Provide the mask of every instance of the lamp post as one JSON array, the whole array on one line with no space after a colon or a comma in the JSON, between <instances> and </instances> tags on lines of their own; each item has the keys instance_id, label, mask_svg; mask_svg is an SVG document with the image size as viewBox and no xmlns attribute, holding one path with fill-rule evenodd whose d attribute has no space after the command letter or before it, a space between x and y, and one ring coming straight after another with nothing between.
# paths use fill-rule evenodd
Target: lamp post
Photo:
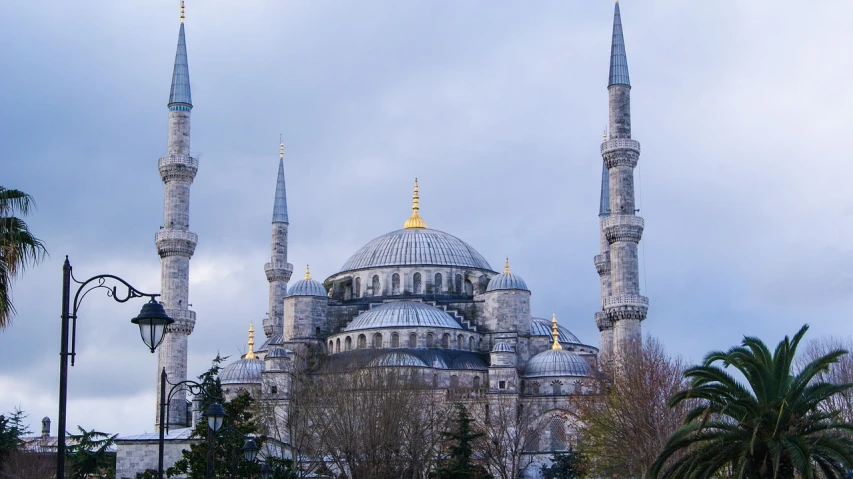
<instances>
[{"instance_id":1,"label":"lamp post","mask_svg":"<svg viewBox=\"0 0 853 479\"><path fill-rule=\"evenodd\" d=\"M66 445L65 441L68 376L68 357L71 356L71 365L73 367L76 353L76 330L77 314L82 300L91 291L97 289L105 289L107 295L121 304L133 298L150 298L149 302L144 304L138 316L130 321L138 325L142 339L152 353L160 344L166 331L166 327L175 321L166 314L162 304L155 299L159 294L143 293L121 278L113 275L98 275L81 282L73 278L71 266L67 256L63 268L60 363L58 431L57 452L57 479L65 478L65 459ZM127 293L120 296L117 286L106 286L108 280L119 283L127 289ZM70 294L72 280L79 285L72 303ZM69 354L69 331L71 336L71 351Z\"/></svg>"},{"instance_id":2,"label":"lamp post","mask_svg":"<svg viewBox=\"0 0 853 479\"><path fill-rule=\"evenodd\" d=\"M164 456L165 434L168 430L169 424L169 411L166 406L171 403L173 394L179 390L183 389L188 390L191 395L195 395L201 393L210 398L216 400L221 400L221 398L211 395L204 385L192 380L186 380L173 384L169 383L167 374L164 367L161 372L160 383L160 397L159 414L160 420L159 431L158 454L158 479L164 479ZM166 384L172 385L167 396L166 392ZM222 412L224 418L224 409Z\"/></svg>"},{"instance_id":3,"label":"lamp post","mask_svg":"<svg viewBox=\"0 0 853 479\"><path fill-rule=\"evenodd\" d=\"M213 453L214 453L212 445L213 439L213 434L218 432L221 428L226 414L222 406L217 402L213 402L207 409L204 414L207 420L208 426L208 435L207 440L208 448L206 474L206 478L211 479L213 476Z\"/></svg>"}]
</instances>

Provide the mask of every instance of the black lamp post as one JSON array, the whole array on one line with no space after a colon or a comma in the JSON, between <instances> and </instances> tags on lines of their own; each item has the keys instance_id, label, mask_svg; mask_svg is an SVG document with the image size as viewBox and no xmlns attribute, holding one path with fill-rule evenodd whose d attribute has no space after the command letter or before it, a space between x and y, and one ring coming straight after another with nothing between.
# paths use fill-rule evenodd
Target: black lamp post
<instances>
[{"instance_id":1,"label":"black lamp post","mask_svg":"<svg viewBox=\"0 0 853 479\"><path fill-rule=\"evenodd\" d=\"M121 304L133 298L150 298L149 302L144 305L139 315L130 321L138 325L143 341L153 354L162 341L168 325L175 321L166 314L162 305L154 299L160 294L143 293L121 278L113 275L98 275L81 282L73 278L71 266L67 256L63 268L63 277L61 331L58 436L57 447L57 478L65 478L65 459L66 445L65 441L68 375L68 357L71 356L71 365L73 366L76 353L76 327L77 315L82 299L93 289L105 289L107 295ZM107 280L118 282L128 290L120 297L117 286L106 286ZM76 292L72 304L70 294L71 280L80 285ZM69 354L69 330L71 335L71 351Z\"/></svg>"},{"instance_id":2,"label":"black lamp post","mask_svg":"<svg viewBox=\"0 0 853 479\"><path fill-rule=\"evenodd\" d=\"M261 479L272 479L273 475L273 472L272 467L265 463L261 466Z\"/></svg>"},{"instance_id":3,"label":"black lamp post","mask_svg":"<svg viewBox=\"0 0 853 479\"><path fill-rule=\"evenodd\" d=\"M213 444L213 434L218 432L222 427L226 413L219 402L213 402L207 409L204 414L208 424L208 435L207 439L208 445L208 449L206 473L206 478L211 479L213 476L213 461L214 455Z\"/></svg>"}]
</instances>

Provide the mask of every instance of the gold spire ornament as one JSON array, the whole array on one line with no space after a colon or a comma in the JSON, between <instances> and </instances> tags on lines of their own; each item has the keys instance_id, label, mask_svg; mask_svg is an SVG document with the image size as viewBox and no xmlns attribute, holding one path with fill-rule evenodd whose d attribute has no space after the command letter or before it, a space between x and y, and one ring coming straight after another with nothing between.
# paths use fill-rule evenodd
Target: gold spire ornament
<instances>
[{"instance_id":1,"label":"gold spire ornament","mask_svg":"<svg viewBox=\"0 0 853 479\"><path fill-rule=\"evenodd\" d=\"M180 22L183 23L184 23L185 15L185 10L184 1L182 0L181 3Z\"/></svg>"},{"instance_id":2,"label":"gold spire ornament","mask_svg":"<svg viewBox=\"0 0 853 479\"><path fill-rule=\"evenodd\" d=\"M309 265L306 265L306 269L305 273L304 280L311 280L310 271Z\"/></svg>"},{"instance_id":3,"label":"gold spire ornament","mask_svg":"<svg viewBox=\"0 0 853 479\"><path fill-rule=\"evenodd\" d=\"M410 218L405 222L404 227L405 229L420 228L428 228L425 222L419 215L419 200L418 181L415 177L413 199L413 204L412 208L413 212Z\"/></svg>"},{"instance_id":4,"label":"gold spire ornament","mask_svg":"<svg viewBox=\"0 0 853 479\"><path fill-rule=\"evenodd\" d=\"M281 134L280 136L280 158L283 158L283 152L284 154L283 147L283 140Z\"/></svg>"},{"instance_id":5,"label":"gold spire ornament","mask_svg":"<svg viewBox=\"0 0 853 479\"><path fill-rule=\"evenodd\" d=\"M559 334L558 325L555 313L552 313L552 329L553 343L551 347L552 350L561 350L563 349L559 342Z\"/></svg>"},{"instance_id":6,"label":"gold spire ornament","mask_svg":"<svg viewBox=\"0 0 853 479\"><path fill-rule=\"evenodd\" d=\"M511 273L509 265L508 258L506 258L505 267L503 273L505 274L509 274Z\"/></svg>"},{"instance_id":7,"label":"gold spire ornament","mask_svg":"<svg viewBox=\"0 0 853 479\"><path fill-rule=\"evenodd\" d=\"M248 347L248 351L246 355L245 354L245 359L255 359L257 358L253 350L254 342L254 331L253 326L250 322L249 332Z\"/></svg>"}]
</instances>

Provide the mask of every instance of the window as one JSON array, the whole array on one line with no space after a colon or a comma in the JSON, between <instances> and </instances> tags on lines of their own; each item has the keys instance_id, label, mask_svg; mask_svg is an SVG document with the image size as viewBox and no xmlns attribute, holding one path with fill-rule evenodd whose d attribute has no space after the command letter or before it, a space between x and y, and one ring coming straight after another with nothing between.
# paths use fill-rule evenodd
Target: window
<instances>
[{"instance_id":1,"label":"window","mask_svg":"<svg viewBox=\"0 0 853 479\"><path fill-rule=\"evenodd\" d=\"M556 380L551 383L552 389L552 394L555 395L559 395L563 392L561 390L562 382Z\"/></svg>"},{"instance_id":2,"label":"window","mask_svg":"<svg viewBox=\"0 0 853 479\"><path fill-rule=\"evenodd\" d=\"M442 292L442 281L443 279L441 274L440 273L436 273L434 277L434 291L437 295L438 294Z\"/></svg>"},{"instance_id":3,"label":"window","mask_svg":"<svg viewBox=\"0 0 853 479\"><path fill-rule=\"evenodd\" d=\"M457 375L451 375L450 380L450 388L458 388L459 384L459 380Z\"/></svg>"},{"instance_id":4,"label":"window","mask_svg":"<svg viewBox=\"0 0 853 479\"><path fill-rule=\"evenodd\" d=\"M345 347L346 351L348 351L352 350L352 341L351 337L347 336L345 340Z\"/></svg>"},{"instance_id":5,"label":"window","mask_svg":"<svg viewBox=\"0 0 853 479\"><path fill-rule=\"evenodd\" d=\"M455 277L454 291L457 295L462 293L462 275L458 273Z\"/></svg>"},{"instance_id":6,"label":"window","mask_svg":"<svg viewBox=\"0 0 853 479\"><path fill-rule=\"evenodd\" d=\"M450 334L445 333L442 337L442 348L447 349L451 348L450 347Z\"/></svg>"},{"instance_id":7,"label":"window","mask_svg":"<svg viewBox=\"0 0 853 479\"><path fill-rule=\"evenodd\" d=\"M372 347L375 349L381 349L383 341L381 333L375 333L373 336Z\"/></svg>"},{"instance_id":8,"label":"window","mask_svg":"<svg viewBox=\"0 0 853 479\"><path fill-rule=\"evenodd\" d=\"M468 350L470 351L474 351L474 339L472 335L468 340Z\"/></svg>"},{"instance_id":9,"label":"window","mask_svg":"<svg viewBox=\"0 0 853 479\"><path fill-rule=\"evenodd\" d=\"M270 388L270 392L273 394L277 394L278 390L276 385L272 385Z\"/></svg>"},{"instance_id":10,"label":"window","mask_svg":"<svg viewBox=\"0 0 853 479\"><path fill-rule=\"evenodd\" d=\"M486 276L484 275L480 275L478 279L478 293L481 294L485 292L487 288L488 284L488 280Z\"/></svg>"},{"instance_id":11,"label":"window","mask_svg":"<svg viewBox=\"0 0 853 479\"><path fill-rule=\"evenodd\" d=\"M409 342L408 347L411 348L417 348L418 341L417 336L417 334L413 333L412 332L409 336Z\"/></svg>"},{"instance_id":12,"label":"window","mask_svg":"<svg viewBox=\"0 0 853 479\"><path fill-rule=\"evenodd\" d=\"M357 342L358 340L357 347L358 349L362 349L366 348L366 336L363 334L359 334Z\"/></svg>"},{"instance_id":13,"label":"window","mask_svg":"<svg viewBox=\"0 0 853 479\"><path fill-rule=\"evenodd\" d=\"M333 348L334 344L332 340L330 340L328 344L328 354L332 354L334 349Z\"/></svg>"},{"instance_id":14,"label":"window","mask_svg":"<svg viewBox=\"0 0 853 479\"><path fill-rule=\"evenodd\" d=\"M392 275L392 295L399 295L400 293L400 276L397 272Z\"/></svg>"},{"instance_id":15,"label":"window","mask_svg":"<svg viewBox=\"0 0 853 479\"><path fill-rule=\"evenodd\" d=\"M499 389L505 389L506 387L506 381L499 381Z\"/></svg>"},{"instance_id":16,"label":"window","mask_svg":"<svg viewBox=\"0 0 853 479\"><path fill-rule=\"evenodd\" d=\"M533 382L529 384L531 393L534 394L539 394L540 386L538 382Z\"/></svg>"},{"instance_id":17,"label":"window","mask_svg":"<svg viewBox=\"0 0 853 479\"><path fill-rule=\"evenodd\" d=\"M416 272L413 276L413 293L416 294L421 294L421 274Z\"/></svg>"},{"instance_id":18,"label":"window","mask_svg":"<svg viewBox=\"0 0 853 479\"><path fill-rule=\"evenodd\" d=\"M320 327L316 327L315 330L315 334L317 337L321 336L321 329Z\"/></svg>"},{"instance_id":19,"label":"window","mask_svg":"<svg viewBox=\"0 0 853 479\"><path fill-rule=\"evenodd\" d=\"M469 296L473 296L474 292L474 290L473 285L471 281L466 279L464 283L465 285L465 294Z\"/></svg>"},{"instance_id":20,"label":"window","mask_svg":"<svg viewBox=\"0 0 853 479\"><path fill-rule=\"evenodd\" d=\"M433 377L433 386L436 387L438 386L439 378L438 374L434 374Z\"/></svg>"},{"instance_id":21,"label":"window","mask_svg":"<svg viewBox=\"0 0 853 479\"><path fill-rule=\"evenodd\" d=\"M582 392L582 385L580 381L575 381L574 384L574 393L577 394L581 394Z\"/></svg>"},{"instance_id":22,"label":"window","mask_svg":"<svg viewBox=\"0 0 853 479\"><path fill-rule=\"evenodd\" d=\"M381 294L379 277L378 275L374 275L372 279L372 295L374 296L378 296Z\"/></svg>"},{"instance_id":23,"label":"window","mask_svg":"<svg viewBox=\"0 0 853 479\"><path fill-rule=\"evenodd\" d=\"M566 450L566 433L562 421L557 418L552 418L548 426L548 430L550 437L550 450L555 451L559 451Z\"/></svg>"},{"instance_id":24,"label":"window","mask_svg":"<svg viewBox=\"0 0 853 479\"><path fill-rule=\"evenodd\" d=\"M335 350L336 353L338 353L340 352L340 348L341 342L340 344L340 339L339 337L336 341Z\"/></svg>"},{"instance_id":25,"label":"window","mask_svg":"<svg viewBox=\"0 0 853 479\"><path fill-rule=\"evenodd\" d=\"M361 297L361 278L357 277L355 281L355 296L356 298Z\"/></svg>"},{"instance_id":26,"label":"window","mask_svg":"<svg viewBox=\"0 0 853 479\"><path fill-rule=\"evenodd\" d=\"M396 332L391 334L391 347L394 348L399 348L400 346L399 336Z\"/></svg>"},{"instance_id":27,"label":"window","mask_svg":"<svg viewBox=\"0 0 853 479\"><path fill-rule=\"evenodd\" d=\"M457 336L457 341L456 348L459 350L464 350L465 343L464 342L464 338L461 334Z\"/></svg>"},{"instance_id":28,"label":"window","mask_svg":"<svg viewBox=\"0 0 853 479\"><path fill-rule=\"evenodd\" d=\"M480 388L480 378L479 376L475 376L473 379L473 388L477 389Z\"/></svg>"},{"instance_id":29,"label":"window","mask_svg":"<svg viewBox=\"0 0 853 479\"><path fill-rule=\"evenodd\" d=\"M434 347L434 337L432 333L428 333L426 339L426 346L427 348L431 348Z\"/></svg>"}]
</instances>

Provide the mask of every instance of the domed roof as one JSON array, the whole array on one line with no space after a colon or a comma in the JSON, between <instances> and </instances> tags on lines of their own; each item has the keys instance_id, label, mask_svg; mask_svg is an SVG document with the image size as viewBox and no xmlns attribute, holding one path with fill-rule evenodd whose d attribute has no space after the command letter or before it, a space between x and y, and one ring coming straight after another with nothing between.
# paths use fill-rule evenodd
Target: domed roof
<instances>
[{"instance_id":1,"label":"domed roof","mask_svg":"<svg viewBox=\"0 0 853 479\"><path fill-rule=\"evenodd\" d=\"M492 352L513 352L512 348L508 343L504 342L500 342L496 343L492 350Z\"/></svg>"},{"instance_id":2,"label":"domed roof","mask_svg":"<svg viewBox=\"0 0 853 479\"><path fill-rule=\"evenodd\" d=\"M480 358L473 354L469 353L463 353L454 359L450 367L452 369L484 370L488 368L487 367Z\"/></svg>"},{"instance_id":3,"label":"domed roof","mask_svg":"<svg viewBox=\"0 0 853 479\"><path fill-rule=\"evenodd\" d=\"M549 339L552 338L551 321L543 318L532 318L531 325L531 336L547 336ZM567 329L561 326L558 326L559 336L559 343L579 344L583 344L578 338Z\"/></svg>"},{"instance_id":4,"label":"domed roof","mask_svg":"<svg viewBox=\"0 0 853 479\"><path fill-rule=\"evenodd\" d=\"M519 290L530 291L523 279L519 276L514 274L510 271L508 258L507 257L504 270L501 274L494 276L489 282L486 289L486 292L497 290Z\"/></svg>"},{"instance_id":5,"label":"domed roof","mask_svg":"<svg viewBox=\"0 0 853 479\"><path fill-rule=\"evenodd\" d=\"M455 236L436 230L425 228L404 228L386 234L374 239L361 248L347 260L341 269L341 272L372 268L399 266L449 266L487 270L493 270L488 262L472 247Z\"/></svg>"},{"instance_id":6,"label":"domed roof","mask_svg":"<svg viewBox=\"0 0 853 479\"><path fill-rule=\"evenodd\" d=\"M577 376L584 377L590 375L590 368L588 363L575 353L566 350L558 349L550 349L536 355L529 360L524 371L524 377L528 378L560 376Z\"/></svg>"},{"instance_id":7,"label":"domed roof","mask_svg":"<svg viewBox=\"0 0 853 479\"><path fill-rule=\"evenodd\" d=\"M373 359L368 365L370 367L427 367L426 363L412 354L404 352L397 351L388 353Z\"/></svg>"},{"instance_id":8,"label":"domed roof","mask_svg":"<svg viewBox=\"0 0 853 479\"><path fill-rule=\"evenodd\" d=\"M450 314L435 307L421 302L399 301L381 304L358 316L345 328L346 332L368 329L401 327L399 328L422 327L462 329L460 325Z\"/></svg>"},{"instance_id":9,"label":"domed roof","mask_svg":"<svg viewBox=\"0 0 853 479\"><path fill-rule=\"evenodd\" d=\"M261 383L261 374L264 369L264 361L256 358L254 359L241 359L225 367L219 375L220 380L223 385L230 384L234 384Z\"/></svg>"},{"instance_id":10,"label":"domed roof","mask_svg":"<svg viewBox=\"0 0 853 479\"><path fill-rule=\"evenodd\" d=\"M312 296L327 297L328 294L324 286L319 282L311 279L310 274L310 270L307 265L304 279L295 282L288 290L286 297L297 296Z\"/></svg>"},{"instance_id":11,"label":"domed roof","mask_svg":"<svg viewBox=\"0 0 853 479\"><path fill-rule=\"evenodd\" d=\"M266 358L288 358L288 352L292 352L292 351L279 347L272 347L266 356Z\"/></svg>"}]
</instances>

